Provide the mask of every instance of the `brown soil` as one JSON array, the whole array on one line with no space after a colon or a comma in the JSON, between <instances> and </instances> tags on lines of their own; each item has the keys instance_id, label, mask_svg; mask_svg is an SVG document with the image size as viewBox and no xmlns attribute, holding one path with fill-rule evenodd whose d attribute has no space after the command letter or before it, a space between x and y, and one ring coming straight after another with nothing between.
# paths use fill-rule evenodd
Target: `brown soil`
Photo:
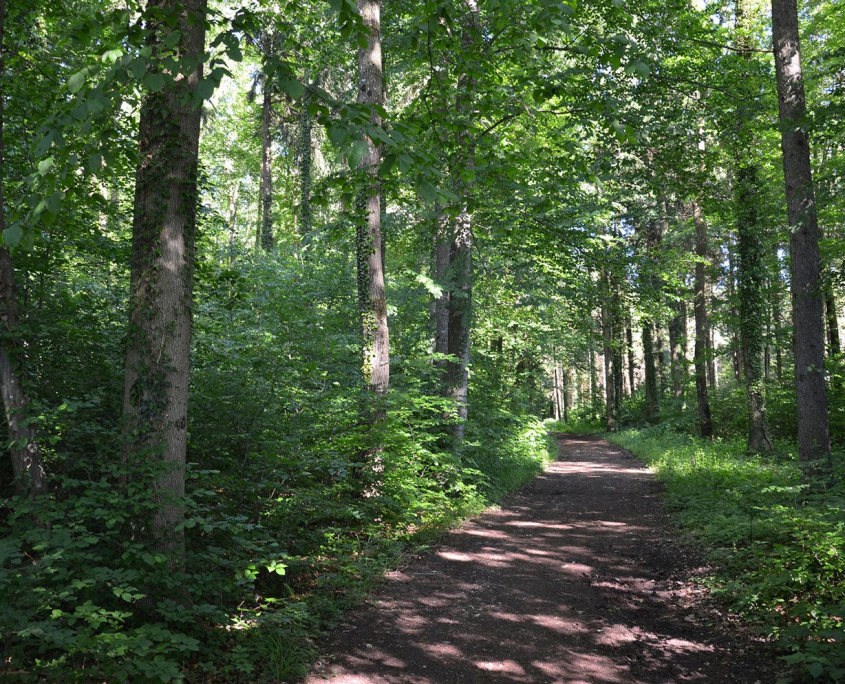
<instances>
[{"instance_id":1,"label":"brown soil","mask_svg":"<svg viewBox=\"0 0 845 684\"><path fill-rule=\"evenodd\" d=\"M629 452L592 436L561 436L559 461L501 505L446 535L436 547L401 570L390 573L371 604L333 634L324 657L306 683L365 684L577 684L665 684L685 682L768 684L774 681L773 665L762 646L736 627L689 577L704 572L696 553L678 542L661 503L661 487Z\"/></svg>"}]
</instances>

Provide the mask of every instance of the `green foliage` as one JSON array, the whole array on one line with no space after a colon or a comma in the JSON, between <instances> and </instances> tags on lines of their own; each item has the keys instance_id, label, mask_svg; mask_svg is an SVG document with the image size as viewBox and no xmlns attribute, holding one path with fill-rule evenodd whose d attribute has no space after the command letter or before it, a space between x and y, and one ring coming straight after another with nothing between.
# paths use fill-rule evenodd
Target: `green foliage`
<instances>
[{"instance_id":1,"label":"green foliage","mask_svg":"<svg viewBox=\"0 0 845 684\"><path fill-rule=\"evenodd\" d=\"M746 456L742 436L708 442L659 427L617 433L610 438L642 458L665 484L669 501L687 530L709 548L716 563L716 575L711 579L713 591L733 608L756 622L782 649L784 660L794 668L798 678L816 681L842 681L845 677L845 554L845 482L840 481L834 486L820 487L802 482L800 469L793 453L783 453L775 457ZM837 462L841 473L844 457L839 453Z\"/></svg>"}]
</instances>

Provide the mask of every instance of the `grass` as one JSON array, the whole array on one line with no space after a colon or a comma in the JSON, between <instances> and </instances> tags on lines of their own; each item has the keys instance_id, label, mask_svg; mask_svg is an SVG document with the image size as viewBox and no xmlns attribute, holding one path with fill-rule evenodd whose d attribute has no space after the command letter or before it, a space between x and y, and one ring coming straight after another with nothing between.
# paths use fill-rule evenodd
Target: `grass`
<instances>
[{"instance_id":1,"label":"grass","mask_svg":"<svg viewBox=\"0 0 845 684\"><path fill-rule=\"evenodd\" d=\"M609 435L610 440L628 449L646 462L665 485L669 505L677 514L685 529L710 550L716 569L710 587L734 609L759 625L761 630L777 644L786 663L791 666L791 675L782 681L845 682L845 487L841 481L812 494L802 482L795 454L786 451L767 458L746 455L744 441L727 439L710 442L655 427ZM841 457L836 471L843 471Z\"/></svg>"}]
</instances>

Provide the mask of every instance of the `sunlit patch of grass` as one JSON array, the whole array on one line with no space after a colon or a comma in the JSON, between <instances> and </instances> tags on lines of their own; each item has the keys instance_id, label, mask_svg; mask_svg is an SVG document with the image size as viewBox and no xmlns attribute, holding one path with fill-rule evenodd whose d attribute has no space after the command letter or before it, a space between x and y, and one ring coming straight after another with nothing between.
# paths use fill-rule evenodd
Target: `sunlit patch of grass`
<instances>
[{"instance_id":1,"label":"sunlit patch of grass","mask_svg":"<svg viewBox=\"0 0 845 684\"><path fill-rule=\"evenodd\" d=\"M818 491L803 484L795 454L787 451L769 457L747 456L744 442L733 438L709 442L657 428L622 432L608 437L644 460L664 483L669 506L676 512L687 531L710 549L717 566L711 582L714 592L730 603L731 607L759 623L767 635L783 649L785 662L794 666L795 676L810 681L845 681L845 485L820 487Z\"/></svg>"}]
</instances>

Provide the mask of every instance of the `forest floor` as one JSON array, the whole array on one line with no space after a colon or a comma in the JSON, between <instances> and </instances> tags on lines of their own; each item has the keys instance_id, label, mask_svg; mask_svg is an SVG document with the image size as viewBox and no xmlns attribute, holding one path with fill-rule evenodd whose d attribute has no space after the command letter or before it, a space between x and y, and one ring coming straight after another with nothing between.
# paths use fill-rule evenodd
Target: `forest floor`
<instances>
[{"instance_id":1,"label":"forest floor","mask_svg":"<svg viewBox=\"0 0 845 684\"><path fill-rule=\"evenodd\" d=\"M559 436L560 457L546 471L493 509L445 535L435 546L388 575L370 602L331 634L308 684L470 684L647 684L685 682L768 684L776 680L774 660L759 641L724 614L695 579L708 571L698 551L682 541L661 503L661 487L639 461L628 452L595 436Z\"/></svg>"}]
</instances>

